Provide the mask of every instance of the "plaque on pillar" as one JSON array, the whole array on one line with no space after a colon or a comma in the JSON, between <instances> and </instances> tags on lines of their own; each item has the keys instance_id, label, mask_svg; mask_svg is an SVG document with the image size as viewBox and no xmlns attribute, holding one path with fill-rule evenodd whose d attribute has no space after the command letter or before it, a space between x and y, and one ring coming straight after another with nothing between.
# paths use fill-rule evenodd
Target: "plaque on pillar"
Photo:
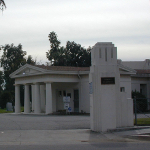
<instances>
[{"instance_id":1,"label":"plaque on pillar","mask_svg":"<svg viewBox=\"0 0 150 150\"><path fill-rule=\"evenodd\" d=\"M107 84L115 84L115 78L113 77L102 77L101 79L101 83L102 85Z\"/></svg>"}]
</instances>

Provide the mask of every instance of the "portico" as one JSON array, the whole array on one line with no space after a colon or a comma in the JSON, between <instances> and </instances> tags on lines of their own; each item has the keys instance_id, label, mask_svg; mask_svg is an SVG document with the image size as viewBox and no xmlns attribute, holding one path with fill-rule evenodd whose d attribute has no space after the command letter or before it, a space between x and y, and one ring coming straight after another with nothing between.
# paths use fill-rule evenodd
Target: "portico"
<instances>
[{"instance_id":1,"label":"portico","mask_svg":"<svg viewBox=\"0 0 150 150\"><path fill-rule=\"evenodd\" d=\"M27 84L24 85L24 113L30 113L32 110L35 113L40 113L45 112L47 114L51 114L52 112L52 93L51 82L46 82L48 83L42 83L44 84L39 83L35 83ZM20 113L20 86L21 85L17 84L15 86L15 113ZM32 96L32 107L31 104L30 93ZM31 84L31 90L30 92L29 87Z\"/></svg>"},{"instance_id":2,"label":"portico","mask_svg":"<svg viewBox=\"0 0 150 150\"><path fill-rule=\"evenodd\" d=\"M41 113L50 114L59 110L63 110L64 109L63 102L63 96L69 96L71 97L70 106L70 108L71 106L73 111L77 111L82 110L86 111L88 104L89 106L88 101L84 110L83 102L84 104L84 100L87 100L86 96L79 102L78 107L76 110L74 108L75 103L74 98L78 96L80 100L82 96L81 97L80 91L83 91L83 88L88 87L88 78L89 68L88 68L65 67L58 71L58 67L50 66L46 68L48 69L38 67L40 66L34 66L26 64L26 65L22 67L9 76L12 78L15 78L15 113L20 113L20 86L24 84L24 113L28 114L32 112L33 113L37 114ZM74 95L74 90L76 89L77 90L79 95L77 96ZM86 92L88 93L88 88L86 88Z\"/></svg>"}]
</instances>

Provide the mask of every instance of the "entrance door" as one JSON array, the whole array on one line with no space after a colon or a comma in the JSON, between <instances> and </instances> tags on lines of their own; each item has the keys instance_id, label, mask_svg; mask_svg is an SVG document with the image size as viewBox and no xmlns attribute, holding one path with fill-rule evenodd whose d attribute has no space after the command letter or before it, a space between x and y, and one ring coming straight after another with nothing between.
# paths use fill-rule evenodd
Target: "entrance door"
<instances>
[{"instance_id":1,"label":"entrance door","mask_svg":"<svg viewBox=\"0 0 150 150\"><path fill-rule=\"evenodd\" d=\"M74 90L74 112L79 112L79 91L78 90Z\"/></svg>"}]
</instances>

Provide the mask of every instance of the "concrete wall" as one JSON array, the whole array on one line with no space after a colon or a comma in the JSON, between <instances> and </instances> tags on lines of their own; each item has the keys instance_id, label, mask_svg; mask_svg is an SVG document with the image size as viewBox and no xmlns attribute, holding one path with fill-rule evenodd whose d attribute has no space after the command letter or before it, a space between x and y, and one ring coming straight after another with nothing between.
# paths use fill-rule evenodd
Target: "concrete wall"
<instances>
[{"instance_id":1,"label":"concrete wall","mask_svg":"<svg viewBox=\"0 0 150 150\"><path fill-rule=\"evenodd\" d=\"M81 76L81 80L80 87L81 85L80 96L80 111L87 112L85 113L90 113L90 104L89 89L89 76L87 75L83 75L85 76Z\"/></svg>"},{"instance_id":2,"label":"concrete wall","mask_svg":"<svg viewBox=\"0 0 150 150\"><path fill-rule=\"evenodd\" d=\"M131 99L126 97L127 93L126 92L122 92L120 93L121 105L121 126L124 127L129 126L133 126L134 121L133 120L133 99Z\"/></svg>"},{"instance_id":3,"label":"concrete wall","mask_svg":"<svg viewBox=\"0 0 150 150\"><path fill-rule=\"evenodd\" d=\"M120 78L120 87L124 87L125 89L124 93L125 91L127 95L127 98L131 98L131 79L130 75L121 75Z\"/></svg>"}]
</instances>

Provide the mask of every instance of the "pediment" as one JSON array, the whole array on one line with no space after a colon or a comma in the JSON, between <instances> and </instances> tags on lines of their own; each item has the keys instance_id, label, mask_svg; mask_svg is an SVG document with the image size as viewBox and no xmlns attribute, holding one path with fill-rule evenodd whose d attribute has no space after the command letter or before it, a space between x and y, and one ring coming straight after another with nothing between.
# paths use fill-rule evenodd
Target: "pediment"
<instances>
[{"instance_id":1,"label":"pediment","mask_svg":"<svg viewBox=\"0 0 150 150\"><path fill-rule=\"evenodd\" d=\"M11 78L20 77L26 76L33 75L43 74L45 71L45 69L42 69L38 67L33 66L31 65L27 64L18 69L14 72L11 74L10 75Z\"/></svg>"},{"instance_id":2,"label":"pediment","mask_svg":"<svg viewBox=\"0 0 150 150\"><path fill-rule=\"evenodd\" d=\"M18 75L23 75L28 74L32 74L41 73L39 72L41 71L30 68L25 68L25 69L15 74Z\"/></svg>"}]
</instances>

